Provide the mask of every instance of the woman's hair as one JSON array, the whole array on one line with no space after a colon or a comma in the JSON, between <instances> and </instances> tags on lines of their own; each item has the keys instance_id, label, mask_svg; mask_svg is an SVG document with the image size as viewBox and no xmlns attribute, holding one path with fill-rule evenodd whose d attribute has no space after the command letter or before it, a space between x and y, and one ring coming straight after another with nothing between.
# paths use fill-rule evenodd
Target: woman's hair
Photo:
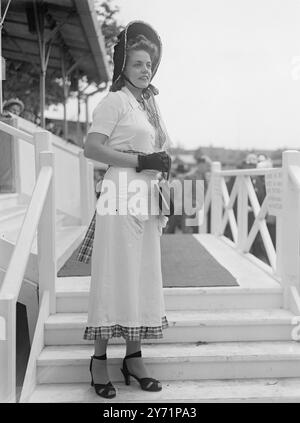
<instances>
[{"instance_id":1,"label":"woman's hair","mask_svg":"<svg viewBox=\"0 0 300 423\"><path fill-rule=\"evenodd\" d=\"M127 55L133 50L137 51L142 50L146 51L150 56L152 63L158 56L158 49L156 45L148 40L144 35L140 34L141 35L138 35L134 38L128 40L127 45L126 51Z\"/></svg>"},{"instance_id":2,"label":"woman's hair","mask_svg":"<svg viewBox=\"0 0 300 423\"><path fill-rule=\"evenodd\" d=\"M144 35L140 34L134 38L128 39L127 43L126 52L126 57L127 59L131 51L138 51L142 50L147 52L150 56L152 62L156 59L157 59L159 53L156 45L147 39ZM124 79L121 74L117 81L112 84L110 88L110 91L117 91L121 89L125 84Z\"/></svg>"}]
</instances>

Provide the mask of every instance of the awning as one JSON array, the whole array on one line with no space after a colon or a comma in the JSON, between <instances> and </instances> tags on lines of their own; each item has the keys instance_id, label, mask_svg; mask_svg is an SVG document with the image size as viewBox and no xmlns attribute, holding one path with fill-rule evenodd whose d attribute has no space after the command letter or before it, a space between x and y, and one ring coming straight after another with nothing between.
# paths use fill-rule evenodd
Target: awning
<instances>
[{"instance_id":1,"label":"awning","mask_svg":"<svg viewBox=\"0 0 300 423\"><path fill-rule=\"evenodd\" d=\"M89 80L98 84L110 81L110 73L108 57L106 52L104 38L97 17L92 0L11 0L4 21L2 32L2 56L13 61L26 62L32 63L38 72L44 74L47 68L47 75L61 77L64 72L66 76L76 69L78 76L86 75ZM3 11L10 0L0 0Z\"/></svg>"}]
</instances>

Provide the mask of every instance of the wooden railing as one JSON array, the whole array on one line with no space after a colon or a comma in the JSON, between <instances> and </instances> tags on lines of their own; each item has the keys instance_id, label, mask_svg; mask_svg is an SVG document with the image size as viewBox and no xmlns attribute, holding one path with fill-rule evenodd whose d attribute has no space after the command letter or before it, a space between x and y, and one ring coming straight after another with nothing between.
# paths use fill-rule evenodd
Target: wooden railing
<instances>
[{"instance_id":1,"label":"wooden railing","mask_svg":"<svg viewBox=\"0 0 300 423\"><path fill-rule=\"evenodd\" d=\"M15 127L0 121L0 130L12 136L11 141L20 148L23 143L32 145L34 149L34 154L30 153L30 159L28 163L24 163L25 157L18 153L23 162L23 166L28 167L34 176L34 187L25 218L22 225L4 280L0 288L0 402L16 402L16 305L20 292L33 241L37 232L38 269L39 281L39 318L34 337L34 342L31 346L36 354L42 348L43 338L41 333L42 322L47 314L52 314L56 313L55 292L55 283L57 275L55 243L56 227L56 200L59 190L55 191L55 182L58 178L59 188L64 184L64 189L70 197L75 189L80 191L80 205L79 209L81 224L85 225L89 223L95 207L95 197L93 189L93 164L84 157L82 149L74 146L62 145L62 140L47 131L42 130L31 123L19 118L14 120ZM26 378L26 389L22 391L22 396L27 395L32 388L34 368L32 362L34 353L31 357L26 373L31 376ZM65 171L65 159L70 161L72 156L77 163L75 173ZM22 175L20 169L16 173L17 177L21 179ZM54 161L58 161L61 168L54 166ZM74 176L78 176L78 185L74 181ZM20 198L27 197L20 190ZM20 189L21 180L15 184ZM27 153L26 149L21 152Z\"/></svg>"},{"instance_id":2,"label":"wooden railing","mask_svg":"<svg viewBox=\"0 0 300 423\"><path fill-rule=\"evenodd\" d=\"M229 170L222 170L219 162L213 162L211 175L204 202L204 222L199 231L203 233L207 232L208 213L210 209L210 232L216 236L221 238L226 242L274 277L284 287L284 306L290 309L291 295L291 286L300 298L300 259L299 255L300 217L300 151L285 151L283 155L282 168L272 168ZM273 175L275 171L281 179L278 197L280 199L279 210L274 219L276 241L272 240L267 222L269 211L269 199L267 195L259 201L252 182L253 177L267 178ZM267 261L255 256L250 252L258 234L260 234ZM226 178L235 178L229 193ZM253 224L249 225L249 210L253 213ZM231 238L228 238L228 228L230 228Z\"/></svg>"},{"instance_id":3,"label":"wooden railing","mask_svg":"<svg viewBox=\"0 0 300 423\"><path fill-rule=\"evenodd\" d=\"M49 291L51 313L55 313L55 287L56 273L55 232L55 199L54 176L54 155L50 150L51 146L48 132L42 132L34 134L34 139L38 148L39 154L37 158L37 180L27 212L3 282L0 291L0 313L2 324L2 331L0 335L0 372L1 376L0 391L0 402L15 402L16 398L16 304L18 299L33 241L37 232L38 254L39 288L40 299L45 291ZM13 128L7 128L12 135L29 139L23 132Z\"/></svg>"},{"instance_id":4,"label":"wooden railing","mask_svg":"<svg viewBox=\"0 0 300 423\"><path fill-rule=\"evenodd\" d=\"M87 225L92 217L95 207L95 193L93 189L94 177L94 167L92 162L84 157L82 148L68 143L50 132L42 130L48 134L51 146L51 151L55 152L56 164L56 173L55 177L60 185L60 189L56 191L57 202L57 209L73 217L78 220L78 224ZM16 178L15 185L20 198L25 198L26 203L31 194L36 181L36 160L40 151L40 144L35 141L34 133L41 133L41 128L34 124L14 115L13 124L15 127L0 121L0 131L4 131L12 136L12 142L14 143L15 151L14 157Z\"/></svg>"}]
</instances>

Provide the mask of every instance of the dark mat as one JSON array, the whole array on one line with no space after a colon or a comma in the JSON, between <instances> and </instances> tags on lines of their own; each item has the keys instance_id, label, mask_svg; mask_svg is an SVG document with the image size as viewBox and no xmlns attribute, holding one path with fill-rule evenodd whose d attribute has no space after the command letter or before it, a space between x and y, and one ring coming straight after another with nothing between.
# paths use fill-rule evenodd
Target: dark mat
<instances>
[{"instance_id":1,"label":"dark mat","mask_svg":"<svg viewBox=\"0 0 300 423\"><path fill-rule=\"evenodd\" d=\"M187 234L166 234L161 237L162 263L162 271L164 287L186 287L190 286L194 287L219 286L238 286L237 282L230 272L226 269L196 240L194 236Z\"/></svg>"},{"instance_id":2,"label":"dark mat","mask_svg":"<svg viewBox=\"0 0 300 423\"><path fill-rule=\"evenodd\" d=\"M218 286L238 286L236 279L232 276L230 272L217 262L211 254L190 234L163 234L161 238L163 287L186 287L191 286L195 287ZM91 263L86 264L77 261L76 258L79 248L79 246L58 272L58 277L77 276L89 276L91 273Z\"/></svg>"}]
</instances>

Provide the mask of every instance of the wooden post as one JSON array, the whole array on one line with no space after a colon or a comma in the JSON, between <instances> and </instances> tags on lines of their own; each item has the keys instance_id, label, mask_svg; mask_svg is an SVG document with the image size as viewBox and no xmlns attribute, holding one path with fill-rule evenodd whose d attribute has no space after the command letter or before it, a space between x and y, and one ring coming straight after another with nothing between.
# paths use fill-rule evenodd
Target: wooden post
<instances>
[{"instance_id":1,"label":"wooden post","mask_svg":"<svg viewBox=\"0 0 300 423\"><path fill-rule=\"evenodd\" d=\"M246 243L248 232L248 196L246 187L244 183L244 176L237 176L238 180L238 185L237 208L237 216L238 236L237 249L242 252L244 251L245 241Z\"/></svg>"},{"instance_id":2,"label":"wooden post","mask_svg":"<svg viewBox=\"0 0 300 423\"><path fill-rule=\"evenodd\" d=\"M34 137L35 157L35 162L36 180L40 169L40 152L45 151L52 151L51 139L51 135L49 132L45 131L34 132Z\"/></svg>"},{"instance_id":3,"label":"wooden post","mask_svg":"<svg viewBox=\"0 0 300 423\"><path fill-rule=\"evenodd\" d=\"M299 294L299 237L300 223L299 190L289 176L289 166L293 165L299 167L300 167L300 153L297 151L285 151L283 154L282 166L283 176L282 220L284 228L279 235L280 237L280 250L284 252L281 256L281 263L282 281L284 292L284 308L289 309L290 301L290 287L295 286Z\"/></svg>"},{"instance_id":4,"label":"wooden post","mask_svg":"<svg viewBox=\"0 0 300 423\"><path fill-rule=\"evenodd\" d=\"M219 237L221 228L222 216L222 196L221 189L220 176L215 173L221 170L221 162L213 162L211 169L212 186L211 199L211 233Z\"/></svg>"},{"instance_id":5,"label":"wooden post","mask_svg":"<svg viewBox=\"0 0 300 423\"><path fill-rule=\"evenodd\" d=\"M13 164L14 173L13 171L15 184L14 186L15 190L16 193L21 194L21 190L20 171L20 141L17 137L13 137L13 162L12 166ZM15 116L12 119L12 125L17 128L18 126L18 120Z\"/></svg>"},{"instance_id":6,"label":"wooden post","mask_svg":"<svg viewBox=\"0 0 300 423\"><path fill-rule=\"evenodd\" d=\"M50 314L56 314L56 304L55 287L57 275L56 244L56 218L55 195L55 180L54 153L47 151L40 153L40 169L44 166L49 166L53 168L53 173L43 210L38 227L37 235L38 253L39 290L39 297L40 303L45 291L49 291L50 299Z\"/></svg>"},{"instance_id":7,"label":"wooden post","mask_svg":"<svg viewBox=\"0 0 300 423\"><path fill-rule=\"evenodd\" d=\"M0 337L0 403L16 403L16 299L12 298L2 298L0 289L0 318L1 320Z\"/></svg>"},{"instance_id":8,"label":"wooden post","mask_svg":"<svg viewBox=\"0 0 300 423\"><path fill-rule=\"evenodd\" d=\"M81 221L83 225L89 225L89 215L90 193L90 183L89 178L88 161L84 155L83 151L79 152L80 170L80 192L81 214ZM94 180L91 185L94 186Z\"/></svg>"}]
</instances>

